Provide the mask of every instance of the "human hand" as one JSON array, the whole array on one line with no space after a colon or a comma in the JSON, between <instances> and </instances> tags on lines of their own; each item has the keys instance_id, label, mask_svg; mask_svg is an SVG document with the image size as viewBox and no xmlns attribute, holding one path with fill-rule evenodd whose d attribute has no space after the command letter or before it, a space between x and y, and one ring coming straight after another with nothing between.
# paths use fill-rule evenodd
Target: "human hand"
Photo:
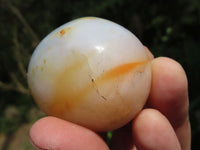
<instances>
[{"instance_id":1,"label":"human hand","mask_svg":"<svg viewBox=\"0 0 200 150\"><path fill-rule=\"evenodd\" d=\"M152 85L150 95L145 109L143 109L131 123L113 132L113 136L111 142L111 149L116 150L130 150L134 149L141 150L181 150L189 150L190 148L191 137L188 110L188 104L189 106L188 98L187 79L184 71L180 65L172 59L161 57L152 60ZM61 119L49 116L41 119L34 124L30 131L30 140L36 149L67 150L107 150L109 149L102 137L98 134L86 128ZM148 54L152 57L150 53Z\"/></svg>"}]
</instances>

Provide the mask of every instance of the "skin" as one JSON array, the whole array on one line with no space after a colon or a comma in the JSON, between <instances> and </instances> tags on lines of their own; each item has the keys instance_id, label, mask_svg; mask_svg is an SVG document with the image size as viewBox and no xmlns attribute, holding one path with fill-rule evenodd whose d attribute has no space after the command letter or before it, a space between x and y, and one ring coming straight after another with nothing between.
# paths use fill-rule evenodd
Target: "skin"
<instances>
[{"instance_id":1,"label":"skin","mask_svg":"<svg viewBox=\"0 0 200 150\"><path fill-rule=\"evenodd\" d=\"M152 66L152 85L151 90L147 104L134 119L134 120L125 126L113 132L113 137L111 143L111 150L162 150L190 150L191 136L188 109L189 102L188 97L188 88L186 75L180 64L173 60L165 57L153 58L153 55L147 49ZM103 133L99 134L81 126L54 117L48 116L37 121L32 127L30 131L30 140L32 144L36 149L55 150L75 150L79 149L86 150L107 150L109 149L104 140Z\"/></svg>"}]
</instances>

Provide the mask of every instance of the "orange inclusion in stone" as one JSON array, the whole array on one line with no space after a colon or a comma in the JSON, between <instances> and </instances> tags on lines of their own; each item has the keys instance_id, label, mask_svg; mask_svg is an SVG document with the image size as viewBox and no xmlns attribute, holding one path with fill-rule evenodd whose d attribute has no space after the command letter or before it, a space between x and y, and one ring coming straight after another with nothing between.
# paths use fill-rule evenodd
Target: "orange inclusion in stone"
<instances>
[{"instance_id":1,"label":"orange inclusion in stone","mask_svg":"<svg viewBox=\"0 0 200 150\"><path fill-rule=\"evenodd\" d=\"M125 64L112 69L109 71L105 73L101 76L100 77L99 79L102 80L107 80L112 79L125 74L129 72L133 69L139 65L141 65L145 63L147 63L147 61L143 61L141 62L137 62Z\"/></svg>"},{"instance_id":2,"label":"orange inclusion in stone","mask_svg":"<svg viewBox=\"0 0 200 150\"><path fill-rule=\"evenodd\" d=\"M97 78L95 80L88 84L80 90L75 92L70 91L71 89L70 85L64 85L68 82L62 82L65 81L70 81L74 74L78 73L79 68L84 65L86 65L86 60L83 59L82 61L76 64L74 64L69 68L64 71L57 81L55 89L56 89L52 101L50 102L49 109L50 114L59 117L63 118L65 114L66 116L66 112L70 112L78 103L82 102L84 98L91 90L95 90L94 85L93 87L94 82L97 87L112 79L122 76L130 72L138 66L146 65L145 64L149 62L147 61L135 62L121 65L114 68L104 73Z\"/></svg>"},{"instance_id":3,"label":"orange inclusion in stone","mask_svg":"<svg viewBox=\"0 0 200 150\"><path fill-rule=\"evenodd\" d=\"M71 27L69 27L64 29L63 29L59 31L59 33L61 37L65 35L66 33L71 31Z\"/></svg>"},{"instance_id":4,"label":"orange inclusion in stone","mask_svg":"<svg viewBox=\"0 0 200 150\"><path fill-rule=\"evenodd\" d=\"M66 32L63 28L60 32L60 35L63 36Z\"/></svg>"}]
</instances>

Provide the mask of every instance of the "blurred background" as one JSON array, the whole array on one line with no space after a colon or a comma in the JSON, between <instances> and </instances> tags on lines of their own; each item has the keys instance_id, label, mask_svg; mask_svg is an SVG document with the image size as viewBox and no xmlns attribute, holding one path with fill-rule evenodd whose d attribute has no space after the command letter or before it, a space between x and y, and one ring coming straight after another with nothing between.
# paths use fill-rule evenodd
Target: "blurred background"
<instances>
[{"instance_id":1,"label":"blurred background","mask_svg":"<svg viewBox=\"0 0 200 150\"><path fill-rule=\"evenodd\" d=\"M31 150L33 149L29 143L28 133L29 129L33 123L44 115L36 105L31 97L27 86L26 71L30 57L38 43L51 31L61 25L75 18L86 16L93 16L102 17L113 21L125 27L131 31L151 50L155 57L162 56L166 56L174 59L180 63L185 70L188 77L189 87L190 109L190 117L192 132L192 150L200 149L200 95L199 91L200 87L200 23L200 0L179 0L173 1L151 0L86 0L82 1L74 0L25 0L0 0L0 149L5 150Z\"/></svg>"}]
</instances>

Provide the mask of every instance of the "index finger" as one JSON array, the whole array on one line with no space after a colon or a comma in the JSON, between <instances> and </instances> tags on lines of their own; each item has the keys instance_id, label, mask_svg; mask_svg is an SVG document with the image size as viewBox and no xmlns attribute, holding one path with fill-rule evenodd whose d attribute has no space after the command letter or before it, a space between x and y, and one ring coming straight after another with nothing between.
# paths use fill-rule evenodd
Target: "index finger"
<instances>
[{"instance_id":1,"label":"index finger","mask_svg":"<svg viewBox=\"0 0 200 150\"><path fill-rule=\"evenodd\" d=\"M161 57L153 60L152 61L152 83L151 90L148 103L149 106L160 111L161 113L165 115L172 125L176 133L180 143L182 147L182 149L190 149L190 129L188 113L188 108L189 102L188 97L187 78L185 73L181 65L175 61L169 58Z\"/></svg>"}]
</instances>

